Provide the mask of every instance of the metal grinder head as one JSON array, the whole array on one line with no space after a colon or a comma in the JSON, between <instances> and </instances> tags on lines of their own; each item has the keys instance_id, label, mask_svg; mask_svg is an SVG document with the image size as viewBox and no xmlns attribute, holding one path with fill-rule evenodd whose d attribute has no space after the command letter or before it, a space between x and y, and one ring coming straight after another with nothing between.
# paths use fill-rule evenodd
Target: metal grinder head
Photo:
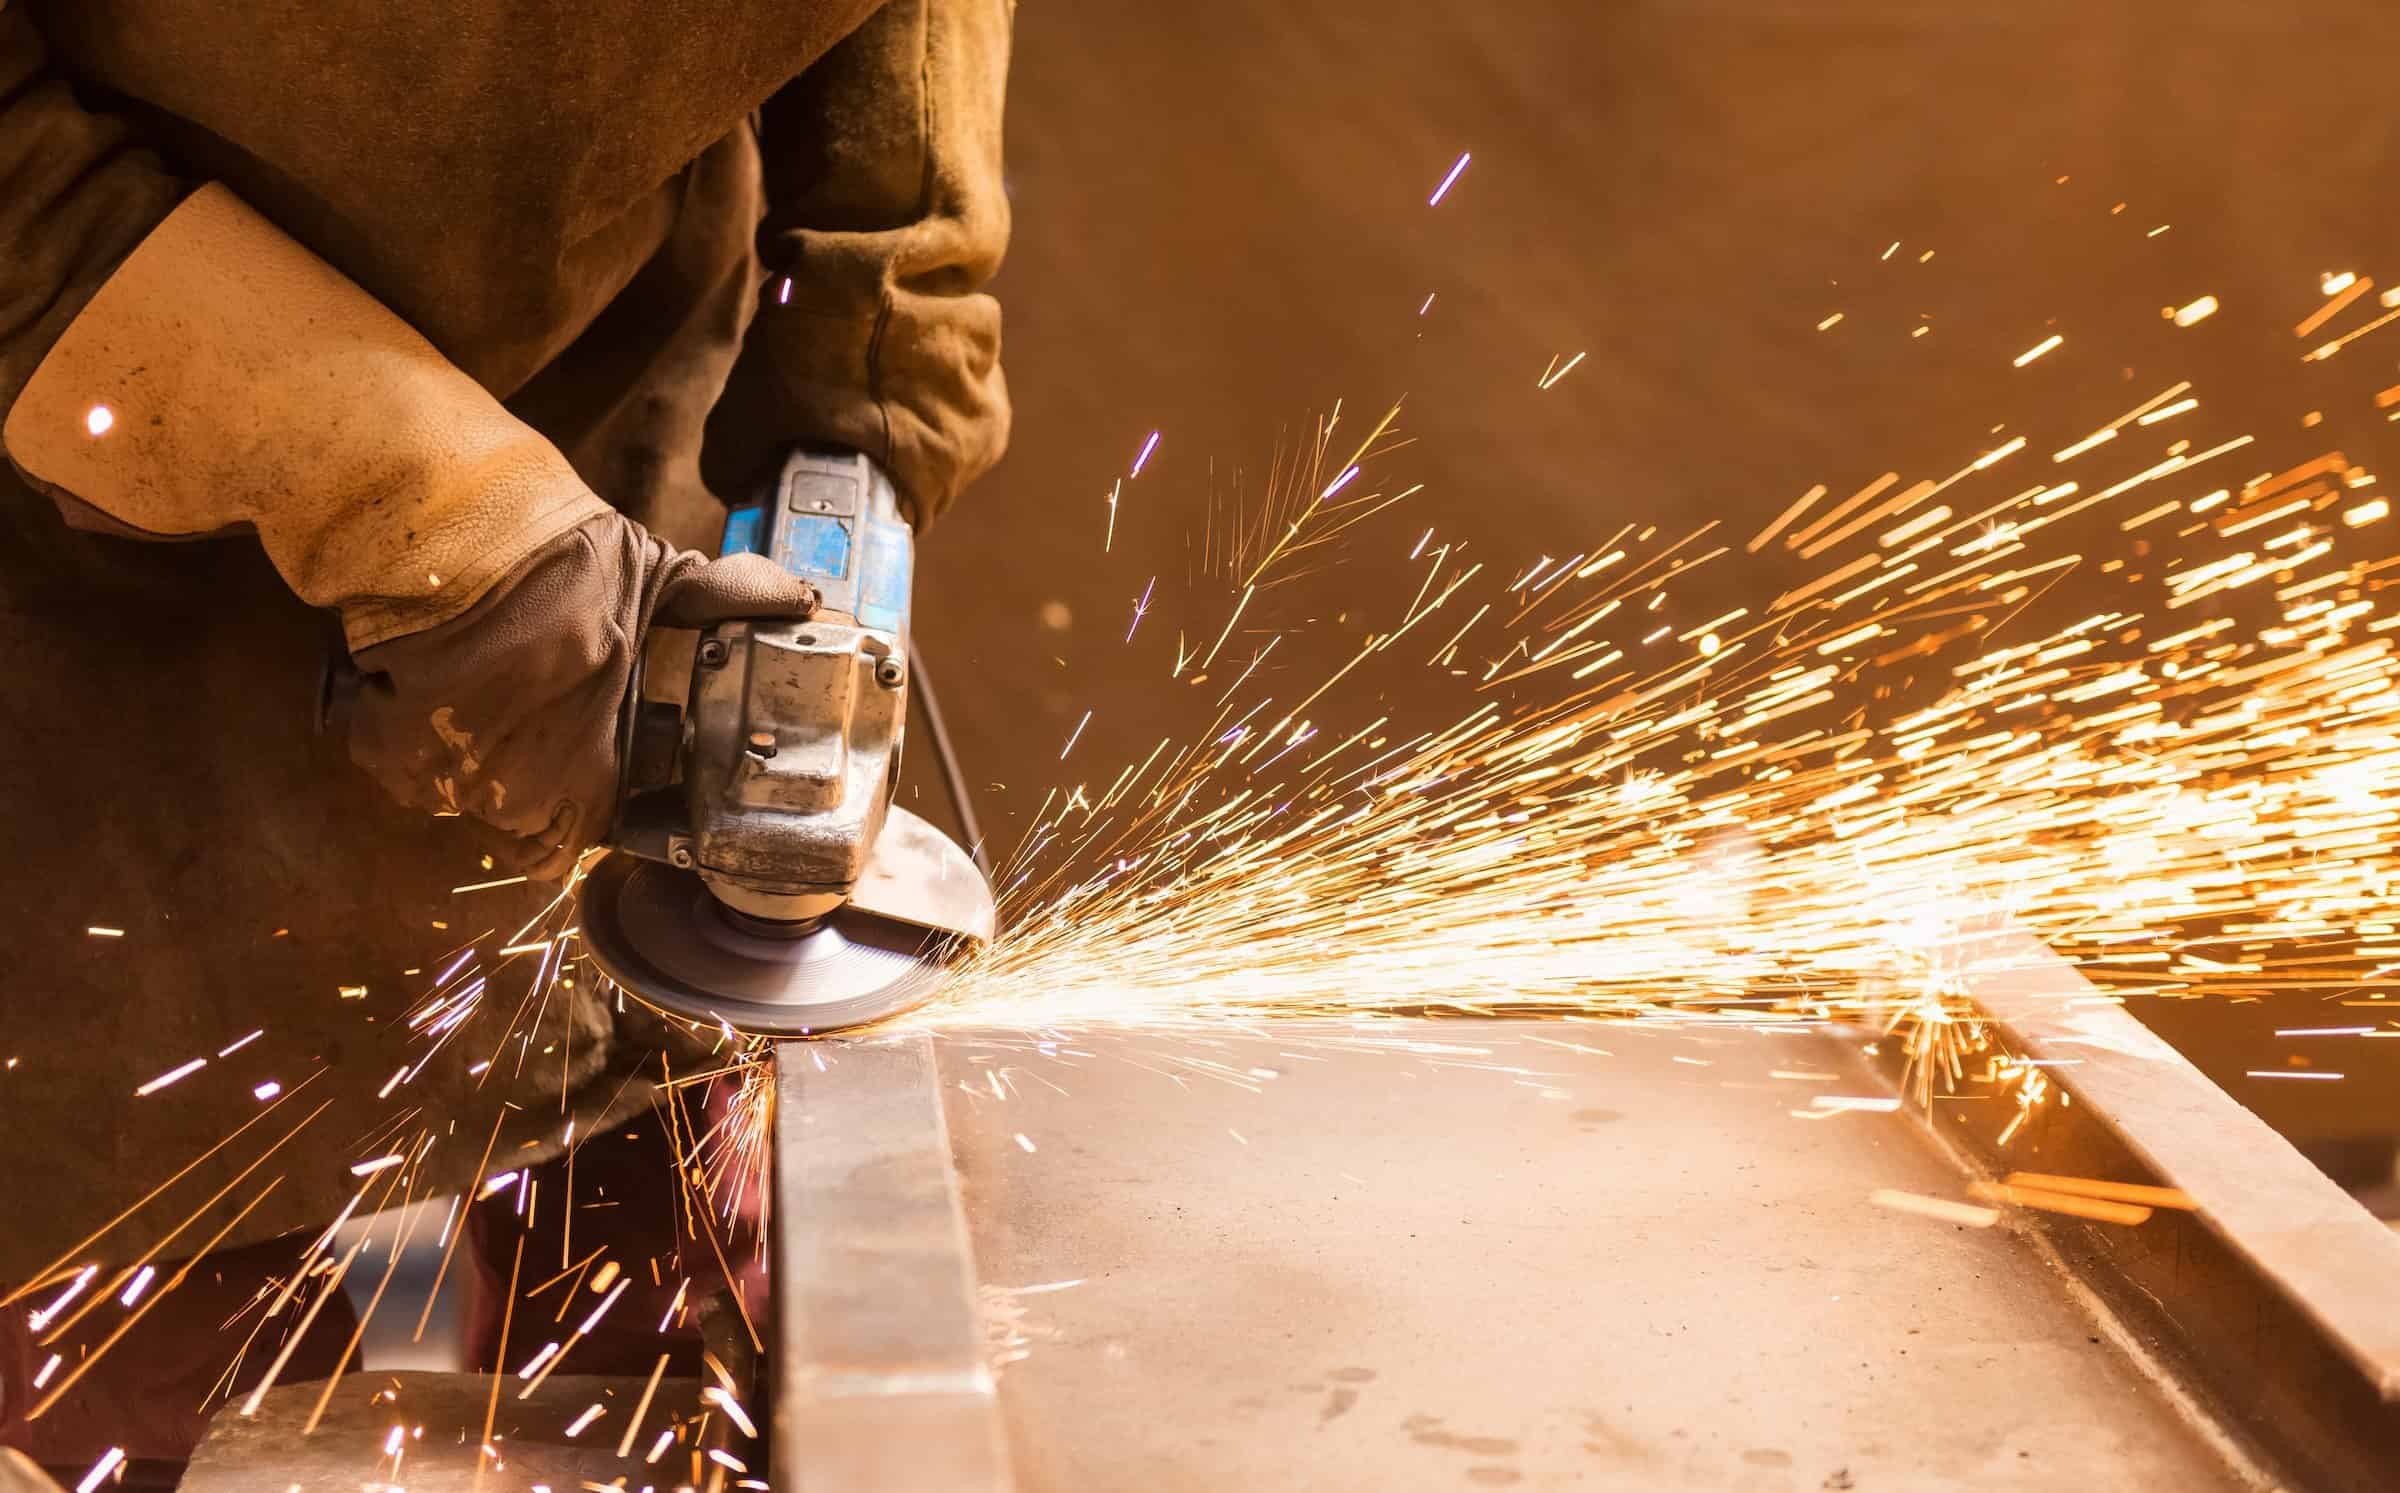
<instances>
[{"instance_id":1,"label":"metal grinder head","mask_svg":"<svg viewBox=\"0 0 2400 1493\"><path fill-rule=\"evenodd\" d=\"M611 850L580 887L582 939L601 969L634 995L672 1014L770 1036L814 1035L888 1018L929 998L951 962L993 935L990 886L965 852L923 819L891 805L905 727L913 538L889 480L862 455L800 450L728 518L723 553L761 553L819 588L821 603L808 619L721 623L700 638L681 707L637 680L619 742L627 779Z\"/></svg>"},{"instance_id":2,"label":"metal grinder head","mask_svg":"<svg viewBox=\"0 0 2400 1493\"><path fill-rule=\"evenodd\" d=\"M752 1034L784 1037L818 1035L884 1020L921 1004L940 988L953 961L993 935L992 893L979 870L954 841L911 812L891 808L867 870L848 901L816 918L792 921L753 917L721 899L710 882L694 872L622 853L611 853L586 877L580 890L583 941L602 969L634 995L670 1013Z\"/></svg>"}]
</instances>

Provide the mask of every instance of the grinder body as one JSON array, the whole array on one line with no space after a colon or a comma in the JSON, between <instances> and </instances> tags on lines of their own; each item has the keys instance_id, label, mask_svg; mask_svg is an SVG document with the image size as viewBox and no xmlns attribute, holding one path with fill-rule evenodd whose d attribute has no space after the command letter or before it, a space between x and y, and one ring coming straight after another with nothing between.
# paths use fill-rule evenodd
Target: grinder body
<instances>
[{"instance_id":1,"label":"grinder body","mask_svg":"<svg viewBox=\"0 0 2400 1493\"><path fill-rule=\"evenodd\" d=\"M820 603L810 617L721 623L700 636L680 708L644 680L630 693L620 746L626 782L610 853L582 888L584 941L604 970L633 993L671 1012L774 1034L825 1031L888 1015L930 993L947 958L992 934L991 889L963 851L923 820L892 805L905 733L914 538L888 478L858 453L794 450L770 479L730 512L722 552L761 554L818 588Z\"/></svg>"}]
</instances>

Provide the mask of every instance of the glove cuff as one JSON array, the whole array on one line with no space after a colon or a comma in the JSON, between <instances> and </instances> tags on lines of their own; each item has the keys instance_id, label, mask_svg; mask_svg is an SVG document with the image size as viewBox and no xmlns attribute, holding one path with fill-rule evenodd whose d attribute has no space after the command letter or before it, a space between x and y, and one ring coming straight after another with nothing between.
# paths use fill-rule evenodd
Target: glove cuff
<instances>
[{"instance_id":1,"label":"glove cuff","mask_svg":"<svg viewBox=\"0 0 2400 1493\"><path fill-rule=\"evenodd\" d=\"M217 184L188 197L116 270L47 355L0 428L0 441L15 466L88 527L93 509L120 532L175 539L252 528L286 582L308 603L339 608L352 651L430 628L463 613L537 548L609 508L587 489L561 454L386 307Z\"/></svg>"}]
</instances>

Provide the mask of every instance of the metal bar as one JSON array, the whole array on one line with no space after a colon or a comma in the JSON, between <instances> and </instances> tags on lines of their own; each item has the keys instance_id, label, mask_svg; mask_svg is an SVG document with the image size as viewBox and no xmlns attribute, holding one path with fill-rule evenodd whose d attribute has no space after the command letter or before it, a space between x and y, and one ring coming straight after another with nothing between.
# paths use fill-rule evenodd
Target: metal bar
<instances>
[{"instance_id":1,"label":"metal bar","mask_svg":"<svg viewBox=\"0 0 2400 1493\"><path fill-rule=\"evenodd\" d=\"M663 1487L684 1480L672 1474L693 1452L688 1445L676 1447L673 1462L652 1466L616 1455L617 1427L646 1386L643 1378L554 1374L526 1401L512 1398L518 1381L503 1371L508 1390L495 1461L476 1432L484 1423L493 1375L397 1370L361 1375L374 1389L336 1394L313 1435L304 1433L321 1386L310 1381L277 1386L266 1395L256 1417L228 1408L214 1417L176 1487L180 1493L258 1493L262 1490L404 1488L410 1493L511 1493L531 1487L566 1489L618 1486L628 1472L652 1477ZM663 1382L651 1404L642 1445L675 1418L692 1419L704 1407L698 1382L677 1377ZM394 1424L423 1427L426 1433L399 1443L398 1472L387 1440ZM0 1493L41 1493L49 1484L13 1482L0 1470ZM718 1414L702 1447L723 1445L729 1429ZM144 1467L138 1462L127 1486L167 1486L137 1480Z\"/></svg>"},{"instance_id":2,"label":"metal bar","mask_svg":"<svg viewBox=\"0 0 2400 1493\"><path fill-rule=\"evenodd\" d=\"M2051 1213L2027 1215L2071 1267L2145 1337L2218 1415L2313 1488L2388 1488L2400 1461L2400 1311L2393 1307L2392 1282L2400 1279L2400 1240L2295 1149L2040 941L2010 930L1974 941L1960 961L1965 992L1998 1025L2012 1052L2038 1062L2073 1102L2043 1104L2007 1145L1998 1137L2018 1106L1934 1101L1928 1119L1985 1166L2168 1185L2189 1195L2192 1211L2163 1210L2138 1229L2095 1224Z\"/></svg>"},{"instance_id":3,"label":"metal bar","mask_svg":"<svg viewBox=\"0 0 2400 1493\"><path fill-rule=\"evenodd\" d=\"M776 1323L773 1475L778 1486L834 1493L1007 1493L1013 1486L993 1376L986 1359L974 1269L931 1038L921 1034L784 1043L777 1048L774 1212L771 1242Z\"/></svg>"}]
</instances>

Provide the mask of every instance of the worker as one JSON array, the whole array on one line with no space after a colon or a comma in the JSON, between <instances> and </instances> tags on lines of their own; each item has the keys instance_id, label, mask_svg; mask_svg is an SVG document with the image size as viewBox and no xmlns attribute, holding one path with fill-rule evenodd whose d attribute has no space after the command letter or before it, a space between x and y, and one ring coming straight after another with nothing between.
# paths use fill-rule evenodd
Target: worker
<instances>
[{"instance_id":1,"label":"worker","mask_svg":"<svg viewBox=\"0 0 2400 1493\"><path fill-rule=\"evenodd\" d=\"M639 1110L655 1077L656 1020L600 1001L590 978L512 1010L514 985L434 1043L400 1019L457 958L525 986L532 962L497 963L497 948L612 821L619 712L650 629L806 611L808 589L755 555L710 560L728 495L794 442L866 452L926 525L1000 456L1010 425L992 280L1009 231L999 152L1010 0L419 0L296 0L229 8L213 0L0 0L0 771L0 904L9 926L0 1032L0 1189L42 1204L7 1230L0 1281L24 1282L190 1160L172 1195L126 1219L75 1259L224 1257L317 1228L360 1197L360 1147L392 1146L418 1197L554 1154L568 1134ZM312 736L327 633L364 679L335 737Z\"/></svg>"}]
</instances>

